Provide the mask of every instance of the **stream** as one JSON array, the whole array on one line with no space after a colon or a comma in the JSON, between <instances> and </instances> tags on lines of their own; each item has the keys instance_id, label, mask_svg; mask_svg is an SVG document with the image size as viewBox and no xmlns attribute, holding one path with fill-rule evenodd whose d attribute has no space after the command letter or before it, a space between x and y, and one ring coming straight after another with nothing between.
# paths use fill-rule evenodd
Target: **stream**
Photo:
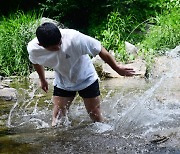
<instances>
[{"instance_id":1,"label":"stream","mask_svg":"<svg viewBox=\"0 0 180 154\"><path fill-rule=\"evenodd\" d=\"M27 78L23 79L17 78L12 81L11 86L17 89L18 93L18 97L16 102L6 101L0 100L0 153L37 153L52 154L56 153L67 154L91 153L104 154L110 153L123 154L152 154L180 154L180 57L178 52L173 51L166 54L167 60L162 63L166 69L160 75L151 77L148 79L138 77L126 78L119 78L100 80L101 94L101 103L102 113L106 120L104 123L92 123L86 111L81 98L77 95L71 106L67 117L63 120L61 126L51 128L52 112L52 93L53 87L51 86L47 94L40 89L37 80L31 81ZM49 86L53 82L49 80Z\"/></svg>"}]
</instances>

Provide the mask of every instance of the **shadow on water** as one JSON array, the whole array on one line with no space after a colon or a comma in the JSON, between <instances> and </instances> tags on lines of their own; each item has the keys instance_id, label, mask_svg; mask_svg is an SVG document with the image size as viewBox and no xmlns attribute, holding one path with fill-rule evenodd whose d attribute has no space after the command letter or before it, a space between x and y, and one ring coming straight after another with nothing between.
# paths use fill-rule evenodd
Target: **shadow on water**
<instances>
[{"instance_id":1,"label":"shadow on water","mask_svg":"<svg viewBox=\"0 0 180 154\"><path fill-rule=\"evenodd\" d=\"M167 71L155 78L153 78L148 81L141 78L128 78L112 79L101 81L100 83L102 95L102 115L106 118L106 122L102 123L92 123L83 105L81 98L77 96L73 103L67 116L59 127L52 128L51 125L52 103L51 97L52 93L52 86L47 94L43 93L38 87L37 82L30 82L26 80L16 80L11 84L18 90L18 100L15 102L8 102L0 101L0 153L85 153L127 153L150 153L154 154L165 153L170 153L175 154L180 153L180 87L180 76L179 72L180 62L179 56L170 54L168 56L169 61L166 64Z\"/></svg>"}]
</instances>

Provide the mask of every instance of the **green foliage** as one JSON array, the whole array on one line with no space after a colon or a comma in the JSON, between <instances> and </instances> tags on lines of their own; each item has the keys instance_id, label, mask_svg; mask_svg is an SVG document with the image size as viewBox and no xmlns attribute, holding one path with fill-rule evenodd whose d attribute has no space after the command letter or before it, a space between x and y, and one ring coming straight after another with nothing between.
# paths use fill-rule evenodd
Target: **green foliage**
<instances>
[{"instance_id":1,"label":"green foliage","mask_svg":"<svg viewBox=\"0 0 180 154\"><path fill-rule=\"evenodd\" d=\"M161 13L165 11L170 11L170 10L175 8L179 8L180 4L180 1L178 0L150 0L151 4L150 2L151 5L149 6L154 9L159 10Z\"/></svg>"},{"instance_id":2,"label":"green foliage","mask_svg":"<svg viewBox=\"0 0 180 154\"><path fill-rule=\"evenodd\" d=\"M142 46L148 50L149 49L158 50L162 50L168 48L173 48L177 45L180 44L180 30L179 32L180 26L180 18L179 13L180 15L180 10L178 9L173 9L168 13L169 14L165 13L156 17L156 20L157 24L153 26L152 27L146 35L144 40L141 43Z\"/></svg>"},{"instance_id":3,"label":"green foliage","mask_svg":"<svg viewBox=\"0 0 180 154\"><path fill-rule=\"evenodd\" d=\"M4 18L3 16L0 20L0 69L0 74L3 75L9 76L10 75L25 75L29 73L29 69L30 65L28 58L27 47L26 49L27 44L35 35L35 30L39 22L37 19L38 18L36 14L34 12L30 12L25 15L23 12L17 12L17 13L10 15L8 19Z\"/></svg>"},{"instance_id":4,"label":"green foliage","mask_svg":"<svg viewBox=\"0 0 180 154\"><path fill-rule=\"evenodd\" d=\"M117 11L115 12L111 12L108 17L108 21L104 30L102 30L100 35L96 36L102 43L105 48L109 50L114 50L115 53L118 53L118 58L123 61L125 61L129 58L128 57L124 49L124 40L130 32L131 28L132 30L133 21L131 16L122 17L120 13Z\"/></svg>"},{"instance_id":5,"label":"green foliage","mask_svg":"<svg viewBox=\"0 0 180 154\"><path fill-rule=\"evenodd\" d=\"M128 55L125 51L124 42L127 41L140 47L141 53L147 61L148 68L150 68L150 64L153 63L153 58L157 51L166 48L172 48L180 43L180 33L179 29L180 17L180 0L88 0L84 1L80 0L47 0L39 5L43 11L43 16L49 17L62 23L67 27L76 29L95 37L101 41L103 45L109 50L114 50L118 59L124 62L133 59L132 55ZM40 18L34 13L29 13L25 14L21 12L16 12L18 13L10 15L7 20L4 16L0 20L0 75L24 75L29 73L30 64L28 58L26 46L29 41L34 37L34 32L39 23L36 19ZM151 25L150 28L146 25ZM41 2L43 1L39 0L37 1Z\"/></svg>"},{"instance_id":6,"label":"green foliage","mask_svg":"<svg viewBox=\"0 0 180 154\"><path fill-rule=\"evenodd\" d=\"M95 34L98 39L102 41L103 45L109 50L114 50L117 55L120 60L125 62L132 59L132 55L127 55L124 48L124 41L131 42L133 44L140 45L141 51L144 52L144 56L146 60L148 65L150 64L152 60L156 50L160 50L166 48L171 48L179 44L180 35L179 26L180 28L179 5L180 5L179 1L173 0L128 0L122 1L112 1L112 5L118 11L114 11L109 14L107 21L104 27L102 26L100 30L96 30Z\"/></svg>"},{"instance_id":7,"label":"green foliage","mask_svg":"<svg viewBox=\"0 0 180 154\"><path fill-rule=\"evenodd\" d=\"M140 54L142 54L146 62L147 67L147 71L146 76L148 77L150 71L153 63L154 63L154 57L158 55L164 54L165 51L169 48L173 48L178 45L180 44L180 30L179 32L180 24L180 18L179 13L180 15L180 10L175 8L174 8L170 10L172 11L168 11L169 13L166 12L166 10L163 14L157 15L158 16L154 19L156 20L156 24L151 27L145 37L142 41L143 42L138 43L140 50Z\"/></svg>"},{"instance_id":8,"label":"green foliage","mask_svg":"<svg viewBox=\"0 0 180 154\"><path fill-rule=\"evenodd\" d=\"M86 32L88 28L91 24L97 25L98 22L99 24L101 20L105 18L108 13L108 7L106 6L107 0L88 0L84 1L80 0L47 0L43 3L41 3L41 10L43 10L45 16L49 17L58 21L61 23L62 23L67 27L76 29Z\"/></svg>"},{"instance_id":9,"label":"green foliage","mask_svg":"<svg viewBox=\"0 0 180 154\"><path fill-rule=\"evenodd\" d=\"M161 13L165 11L168 11L174 8L178 8L180 4L180 1L178 0L122 0L110 0L110 2L113 6L114 9L118 9L121 10L121 14L125 14L130 15L128 14L133 14L139 18L138 20L144 20L144 19L155 15Z\"/></svg>"}]
</instances>

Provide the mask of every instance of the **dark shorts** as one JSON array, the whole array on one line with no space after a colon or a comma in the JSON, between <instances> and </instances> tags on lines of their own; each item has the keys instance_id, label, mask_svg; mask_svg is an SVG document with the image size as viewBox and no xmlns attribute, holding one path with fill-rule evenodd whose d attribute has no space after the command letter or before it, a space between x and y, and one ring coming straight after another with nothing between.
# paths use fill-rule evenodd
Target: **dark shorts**
<instances>
[{"instance_id":1,"label":"dark shorts","mask_svg":"<svg viewBox=\"0 0 180 154\"><path fill-rule=\"evenodd\" d=\"M100 95L99 84L97 79L96 81L86 88L82 90L78 91L79 95L84 98L92 98L96 97ZM67 91L62 89L55 86L54 87L53 96L69 97L75 97L76 93L76 91Z\"/></svg>"}]
</instances>

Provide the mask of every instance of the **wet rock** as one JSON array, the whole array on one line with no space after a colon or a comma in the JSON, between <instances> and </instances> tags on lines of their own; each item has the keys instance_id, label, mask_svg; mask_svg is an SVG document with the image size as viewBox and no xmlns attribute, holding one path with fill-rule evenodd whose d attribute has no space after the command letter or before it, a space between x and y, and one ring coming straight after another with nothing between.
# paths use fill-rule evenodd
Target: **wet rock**
<instances>
[{"instance_id":1,"label":"wet rock","mask_svg":"<svg viewBox=\"0 0 180 154\"><path fill-rule=\"evenodd\" d=\"M154 138L149 142L156 144L160 144L165 142L170 139L169 138L169 137L166 136L154 135Z\"/></svg>"},{"instance_id":2,"label":"wet rock","mask_svg":"<svg viewBox=\"0 0 180 154\"><path fill-rule=\"evenodd\" d=\"M0 81L3 80L3 76L0 76Z\"/></svg>"},{"instance_id":3,"label":"wet rock","mask_svg":"<svg viewBox=\"0 0 180 154\"><path fill-rule=\"evenodd\" d=\"M45 71L45 75L46 79L54 79L54 71ZM38 72L32 72L29 77L31 79L39 79L39 77L37 73Z\"/></svg>"},{"instance_id":4,"label":"wet rock","mask_svg":"<svg viewBox=\"0 0 180 154\"><path fill-rule=\"evenodd\" d=\"M94 65L98 74L100 77L109 78L116 78L123 77L121 76L116 72L107 64L98 56L96 56L96 57L92 59ZM145 62L141 59L140 58L133 61L133 62L129 64L125 64L119 63L120 66L124 67L133 68L137 74L141 77L144 77L146 72L146 67Z\"/></svg>"},{"instance_id":5,"label":"wet rock","mask_svg":"<svg viewBox=\"0 0 180 154\"><path fill-rule=\"evenodd\" d=\"M4 84L8 84L12 82L13 80L9 78L5 78L3 81Z\"/></svg>"},{"instance_id":6,"label":"wet rock","mask_svg":"<svg viewBox=\"0 0 180 154\"><path fill-rule=\"evenodd\" d=\"M159 130L155 132L153 132L148 135L147 134L147 139L148 137L151 143L156 144L160 147L168 147L166 146L180 148L180 127L176 127L174 128L169 128L161 130Z\"/></svg>"},{"instance_id":7,"label":"wet rock","mask_svg":"<svg viewBox=\"0 0 180 154\"><path fill-rule=\"evenodd\" d=\"M17 100L17 93L16 89L12 88L9 87L9 85L13 80L9 78L2 78L5 80L0 81L0 99L2 99L6 101L13 101Z\"/></svg>"},{"instance_id":8,"label":"wet rock","mask_svg":"<svg viewBox=\"0 0 180 154\"><path fill-rule=\"evenodd\" d=\"M133 61L132 62L132 63L122 65L125 67L129 68L133 68L137 75L138 76L143 78L144 76L145 78L146 68L146 62L140 58L138 58Z\"/></svg>"},{"instance_id":9,"label":"wet rock","mask_svg":"<svg viewBox=\"0 0 180 154\"><path fill-rule=\"evenodd\" d=\"M13 101L17 100L17 93L16 89L12 88L2 88L4 89L0 89L0 98L6 101Z\"/></svg>"},{"instance_id":10,"label":"wet rock","mask_svg":"<svg viewBox=\"0 0 180 154\"><path fill-rule=\"evenodd\" d=\"M167 67L169 59L169 58L165 56L160 56L162 57L156 57L155 60L154 64L152 68L151 73L152 77L155 77L153 78L161 76L163 74L168 71L168 65Z\"/></svg>"},{"instance_id":11,"label":"wet rock","mask_svg":"<svg viewBox=\"0 0 180 154\"><path fill-rule=\"evenodd\" d=\"M9 88L9 85L4 83L0 83L0 89L7 88Z\"/></svg>"},{"instance_id":12,"label":"wet rock","mask_svg":"<svg viewBox=\"0 0 180 154\"><path fill-rule=\"evenodd\" d=\"M172 77L176 78L180 78L179 69L180 64L180 60L178 58L180 51L180 46L177 46L177 47L169 51L168 50L165 56L160 56L155 58L153 66L151 72L151 76L154 78L161 77L162 75L166 75L167 71L168 72L172 73Z\"/></svg>"}]
</instances>

